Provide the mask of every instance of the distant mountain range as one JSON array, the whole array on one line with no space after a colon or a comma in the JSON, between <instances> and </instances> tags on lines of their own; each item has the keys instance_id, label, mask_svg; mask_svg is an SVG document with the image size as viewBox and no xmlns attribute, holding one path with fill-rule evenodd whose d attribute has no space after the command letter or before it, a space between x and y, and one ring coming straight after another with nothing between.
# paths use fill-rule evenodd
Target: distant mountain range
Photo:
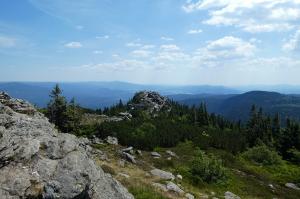
<instances>
[{"instance_id":1,"label":"distant mountain range","mask_svg":"<svg viewBox=\"0 0 300 199\"><path fill-rule=\"evenodd\" d=\"M240 120L247 121L250 109L253 104L263 108L266 113L273 115L279 112L283 121L288 116L300 121L300 86L287 86L283 85L275 86L263 86L259 87L266 91L251 91L256 86L229 88L231 87L205 85L195 86L179 86L157 85L143 85L117 81L115 82L84 82L58 83L63 90L63 94L69 101L73 96L81 106L94 109L110 106L116 104L121 99L125 102L129 100L136 92L143 90L149 90L156 91L178 102L189 105L198 105L202 102L207 103L208 111L221 114L227 118L233 120ZM49 93L56 83L52 82L2 82L0 85L0 91L6 91L12 96L18 98L25 99L34 104L40 107L45 107L49 100ZM281 91L283 94L267 91Z\"/></svg>"},{"instance_id":2,"label":"distant mountain range","mask_svg":"<svg viewBox=\"0 0 300 199\"><path fill-rule=\"evenodd\" d=\"M265 113L272 116L279 112L283 123L287 117L292 118L296 120L300 120L300 95L291 95L281 94L276 92L258 91L252 91L241 94L223 95L185 95L184 99L182 95L177 95L169 96L174 100L184 104L190 105L198 105L202 102L206 103L209 112L218 113L231 120L237 121L239 120L246 121L249 117L250 110L252 105L256 105L258 109L260 106Z\"/></svg>"},{"instance_id":3,"label":"distant mountain range","mask_svg":"<svg viewBox=\"0 0 300 199\"><path fill-rule=\"evenodd\" d=\"M89 108L100 108L116 104L121 98L124 102L128 100L137 92L143 90L149 90L156 91L164 95L181 94L196 94L200 93L219 94L240 93L240 91L222 86L210 86L206 85L200 86L172 86L150 85L144 85L121 82L76 82L72 83L58 83L63 90L63 94L69 101L73 96L80 105ZM0 84L0 91L6 91L12 96L18 98L25 99L34 104L40 107L45 107L49 99L49 93L56 83L50 82L4 82Z\"/></svg>"}]
</instances>

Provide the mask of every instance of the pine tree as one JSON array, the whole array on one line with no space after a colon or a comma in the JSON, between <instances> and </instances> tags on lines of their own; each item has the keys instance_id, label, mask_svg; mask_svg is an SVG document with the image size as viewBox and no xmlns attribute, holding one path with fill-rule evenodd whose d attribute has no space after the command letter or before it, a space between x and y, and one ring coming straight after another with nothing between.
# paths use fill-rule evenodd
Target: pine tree
<instances>
[{"instance_id":1,"label":"pine tree","mask_svg":"<svg viewBox=\"0 0 300 199\"><path fill-rule=\"evenodd\" d=\"M49 95L51 99L47 107L47 114L50 122L55 124L61 131L62 131L66 130L64 129L66 122L66 113L67 105L65 97L62 96L62 92L58 84L57 83Z\"/></svg>"},{"instance_id":2,"label":"pine tree","mask_svg":"<svg viewBox=\"0 0 300 199\"><path fill-rule=\"evenodd\" d=\"M72 98L67 108L66 114L67 118L67 119L65 127L67 133L69 133L78 134L80 131L80 124L82 116L80 108L76 103L74 98Z\"/></svg>"}]
</instances>

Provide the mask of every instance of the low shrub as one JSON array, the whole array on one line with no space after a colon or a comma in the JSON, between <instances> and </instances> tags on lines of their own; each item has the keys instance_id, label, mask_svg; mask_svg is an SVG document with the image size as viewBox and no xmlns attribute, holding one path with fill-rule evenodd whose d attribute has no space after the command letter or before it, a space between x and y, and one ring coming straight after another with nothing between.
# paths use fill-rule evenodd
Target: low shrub
<instances>
[{"instance_id":1,"label":"low shrub","mask_svg":"<svg viewBox=\"0 0 300 199\"><path fill-rule=\"evenodd\" d=\"M200 151L199 151L198 155L194 158L189 167L189 172L190 176L189 176L194 184L198 184L203 182L210 183L214 183L224 181L226 178L226 171L222 164L221 160L220 160L215 157L211 155L209 156Z\"/></svg>"},{"instance_id":2,"label":"low shrub","mask_svg":"<svg viewBox=\"0 0 300 199\"><path fill-rule=\"evenodd\" d=\"M256 146L252 148L249 149L242 154L242 157L247 160L258 164L267 165L275 165L283 163L281 158L277 153L277 152L270 149L267 146L263 145L259 145L261 146Z\"/></svg>"},{"instance_id":3,"label":"low shrub","mask_svg":"<svg viewBox=\"0 0 300 199\"><path fill-rule=\"evenodd\" d=\"M115 170L111 167L107 165L103 164L104 165L101 165L102 170L106 173L108 173L112 175L115 175L116 174Z\"/></svg>"},{"instance_id":4,"label":"low shrub","mask_svg":"<svg viewBox=\"0 0 300 199\"><path fill-rule=\"evenodd\" d=\"M297 164L300 164L300 151L294 148L293 148L291 149L290 149L287 151L289 158L290 161Z\"/></svg>"}]
</instances>

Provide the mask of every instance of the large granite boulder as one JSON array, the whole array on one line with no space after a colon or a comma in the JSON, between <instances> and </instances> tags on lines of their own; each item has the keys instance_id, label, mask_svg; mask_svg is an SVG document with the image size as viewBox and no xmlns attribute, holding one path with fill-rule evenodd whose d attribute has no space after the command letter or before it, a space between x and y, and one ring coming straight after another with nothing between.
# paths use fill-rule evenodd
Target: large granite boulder
<instances>
[{"instance_id":1,"label":"large granite boulder","mask_svg":"<svg viewBox=\"0 0 300 199\"><path fill-rule=\"evenodd\" d=\"M134 197L117 181L112 178L109 174L105 174L101 168L96 165L90 155L92 149L83 139L79 139L74 135L59 133L49 121L31 105L23 100L13 99L5 93L0 92L0 199L30 199L39 198L52 199L56 198L71 199L120 199L130 199Z\"/></svg>"},{"instance_id":2,"label":"large granite boulder","mask_svg":"<svg viewBox=\"0 0 300 199\"><path fill-rule=\"evenodd\" d=\"M129 105L130 109L133 110L143 110L155 116L156 114L157 113L161 111L170 111L171 109L171 105L169 100L165 97L160 95L159 93L151 91L143 91L136 93L133 98L132 101Z\"/></svg>"}]
</instances>

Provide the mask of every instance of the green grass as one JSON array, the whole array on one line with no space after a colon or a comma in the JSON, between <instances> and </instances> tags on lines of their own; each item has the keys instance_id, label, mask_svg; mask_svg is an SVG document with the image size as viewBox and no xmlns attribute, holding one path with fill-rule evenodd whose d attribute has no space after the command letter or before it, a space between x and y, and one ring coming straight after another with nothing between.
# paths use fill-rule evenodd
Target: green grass
<instances>
[{"instance_id":1,"label":"green grass","mask_svg":"<svg viewBox=\"0 0 300 199\"><path fill-rule=\"evenodd\" d=\"M168 199L160 194L161 193L156 192L152 189L148 187L144 186L137 186L133 187L130 187L128 191L134 195L135 199Z\"/></svg>"}]
</instances>

